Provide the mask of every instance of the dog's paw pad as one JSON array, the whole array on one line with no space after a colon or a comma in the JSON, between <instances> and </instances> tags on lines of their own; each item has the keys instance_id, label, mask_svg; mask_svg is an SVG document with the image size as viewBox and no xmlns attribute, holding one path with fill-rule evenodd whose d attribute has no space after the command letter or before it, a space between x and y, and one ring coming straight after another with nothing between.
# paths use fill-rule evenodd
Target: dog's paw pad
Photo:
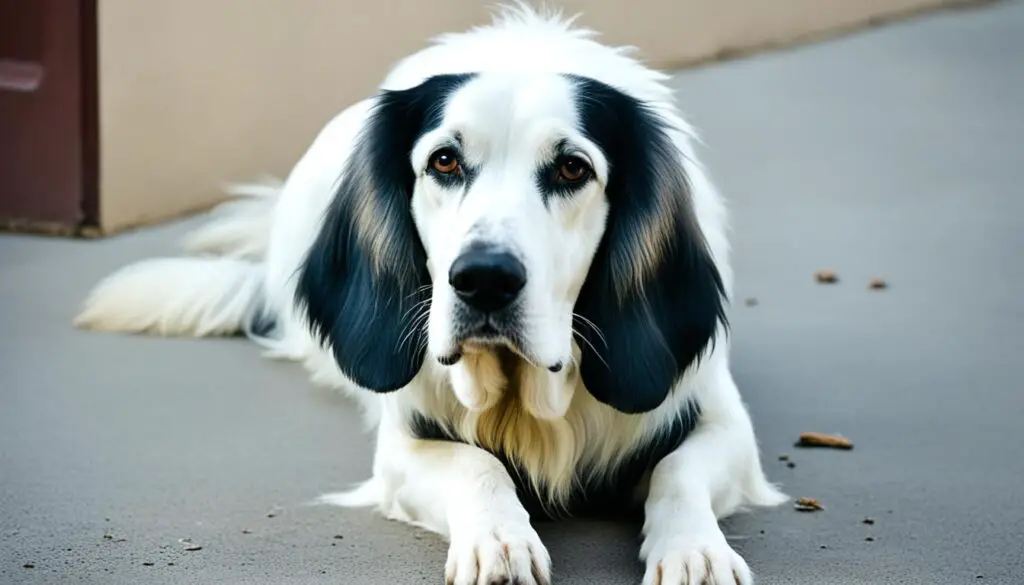
<instances>
[{"instance_id":1,"label":"dog's paw pad","mask_svg":"<svg viewBox=\"0 0 1024 585\"><path fill-rule=\"evenodd\" d=\"M532 527L512 529L500 529L468 539L453 538L449 551L445 574L446 585L550 585L550 559L547 551Z\"/></svg>"}]
</instances>

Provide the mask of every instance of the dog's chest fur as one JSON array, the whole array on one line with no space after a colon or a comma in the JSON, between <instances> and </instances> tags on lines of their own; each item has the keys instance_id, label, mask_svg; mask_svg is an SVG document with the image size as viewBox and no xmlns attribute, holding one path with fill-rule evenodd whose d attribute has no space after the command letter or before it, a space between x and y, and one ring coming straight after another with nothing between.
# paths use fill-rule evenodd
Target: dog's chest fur
<instances>
[{"instance_id":1,"label":"dog's chest fur","mask_svg":"<svg viewBox=\"0 0 1024 585\"><path fill-rule=\"evenodd\" d=\"M531 415L520 390L522 364L502 359L507 384L496 404L483 412L470 412L454 399L446 384L441 384L408 413L407 423L413 436L421 439L455 441L475 445L493 454L501 460L515 482L520 499L535 518L551 518L572 515L600 516L630 514L641 501L636 491L656 463L680 445L697 423L700 413L696 402L684 399L672 413L662 411L645 415L625 415L597 402L582 386L578 375L566 375L566 382L577 386L565 417L555 420L542 420Z\"/></svg>"}]
</instances>

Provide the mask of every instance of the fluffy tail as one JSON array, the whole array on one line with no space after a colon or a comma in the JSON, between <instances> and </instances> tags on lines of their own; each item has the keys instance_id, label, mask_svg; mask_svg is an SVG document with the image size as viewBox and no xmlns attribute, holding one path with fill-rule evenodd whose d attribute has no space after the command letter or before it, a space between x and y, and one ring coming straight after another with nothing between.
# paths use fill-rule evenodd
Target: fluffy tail
<instances>
[{"instance_id":1,"label":"fluffy tail","mask_svg":"<svg viewBox=\"0 0 1024 585\"><path fill-rule=\"evenodd\" d=\"M145 333L169 336L203 336L226 335L249 331L261 315L262 281L262 265L232 258L162 258L142 261L128 266L107 277L92 290L74 324L80 328L127 333Z\"/></svg>"},{"instance_id":2,"label":"fluffy tail","mask_svg":"<svg viewBox=\"0 0 1024 585\"><path fill-rule=\"evenodd\" d=\"M226 192L235 198L219 206L213 213L215 219L187 235L181 243L187 252L195 254L210 254L220 256L260 260L265 257L270 228L271 214L282 184L274 178L266 178L262 182L230 185L226 188Z\"/></svg>"},{"instance_id":3,"label":"fluffy tail","mask_svg":"<svg viewBox=\"0 0 1024 585\"><path fill-rule=\"evenodd\" d=\"M277 185L263 183L234 187L228 192L248 199L237 199L221 205L213 214L213 219L186 238L184 245L189 252L211 254L205 256L149 259L125 267L106 277L91 291L74 323L79 328L128 333L145 333L168 336L190 336L199 337L243 333L255 337L264 335L271 327L273 319L264 306L263 282L265 267L263 263L272 209L277 197Z\"/></svg>"}]
</instances>

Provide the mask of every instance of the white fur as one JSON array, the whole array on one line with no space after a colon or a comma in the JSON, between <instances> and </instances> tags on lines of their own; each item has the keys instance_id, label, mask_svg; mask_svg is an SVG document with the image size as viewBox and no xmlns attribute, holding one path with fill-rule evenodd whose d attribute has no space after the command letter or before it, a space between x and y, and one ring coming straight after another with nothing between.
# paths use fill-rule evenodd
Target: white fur
<instances>
[{"instance_id":1,"label":"white fur","mask_svg":"<svg viewBox=\"0 0 1024 585\"><path fill-rule=\"evenodd\" d=\"M76 317L75 326L135 333L151 333L159 335L191 335L196 337L232 334L244 329L248 319L253 313L255 300L262 284L262 265L226 257L211 258L166 258L150 260L125 267L106 278L92 291L86 301L84 310Z\"/></svg>"},{"instance_id":2,"label":"white fur","mask_svg":"<svg viewBox=\"0 0 1024 585\"><path fill-rule=\"evenodd\" d=\"M235 196L237 200L223 204L217 208L219 217L187 235L182 242L183 248L188 252L196 254L204 254L260 260L265 257L270 229L271 211L281 187L281 182L272 178L267 178L261 183L229 185L225 190L228 195Z\"/></svg>"},{"instance_id":3,"label":"white fur","mask_svg":"<svg viewBox=\"0 0 1024 585\"><path fill-rule=\"evenodd\" d=\"M449 584L485 583L505 577L516 583L548 582L551 561L517 498L509 473L491 453L468 444L411 438L403 421L414 410L451 422L470 443L496 428L496 415L506 423L490 440L518 456L532 483L557 508L572 487L574 470L583 466L598 474L609 471L633 449L673 421L692 397L702 405L700 423L683 445L657 465L650 476L641 558L647 563L644 584L700 584L704 578L744 585L752 583L751 571L726 541L716 521L746 506L775 506L786 499L763 475L751 422L729 370L728 341L724 335L659 408L643 415L624 415L596 401L581 384L578 367L579 349L572 341L572 306L601 233L608 207L600 188L609 171L600 151L581 136L573 137L599 179L573 200L546 211L522 171L553 131L573 133L567 88L545 72L571 72L608 83L646 101L677 128L671 135L691 184L694 211L728 291L732 289L724 202L695 157L692 131L676 110L663 74L648 69L630 55L631 49L605 47L563 18L518 5L503 9L494 24L440 37L430 46L398 63L380 86L387 89L411 88L433 74L463 72L486 73L455 94L446 109L445 123L480 131L466 135L470 156L503 161L505 174L481 175L461 203L421 176L411 207L437 283L474 226L495 239L513 243L532 272L525 293L532 314L527 329L530 365L522 365L519 388L510 388L492 352L467 353L454 367L441 366L436 358L452 352L451 288L435 285L429 324L428 358L414 380L402 390L384 395L363 391L341 374L330 352L314 340L294 303L295 273L311 244L372 102L365 100L346 109L326 125L274 196L246 202L191 237L187 249L229 257L147 260L109 276L90 296L76 324L101 330L198 335L223 334L243 329L259 298L278 323L272 337L256 339L274 356L303 361L315 382L345 391L360 404L377 435L372 479L351 492L324 496L328 503L377 507L386 516L428 528L451 539L446 571ZM418 142L409 161L419 169L449 128L444 125ZM566 366L555 374L546 369L557 362ZM500 412L498 406L516 409L514 415Z\"/></svg>"}]
</instances>

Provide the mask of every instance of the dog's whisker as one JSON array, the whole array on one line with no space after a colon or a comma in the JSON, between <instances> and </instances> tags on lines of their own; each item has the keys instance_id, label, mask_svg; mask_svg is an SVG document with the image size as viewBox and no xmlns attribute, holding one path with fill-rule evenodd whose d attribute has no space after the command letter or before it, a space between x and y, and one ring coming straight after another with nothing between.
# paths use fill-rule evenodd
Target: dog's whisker
<instances>
[{"instance_id":1,"label":"dog's whisker","mask_svg":"<svg viewBox=\"0 0 1024 585\"><path fill-rule=\"evenodd\" d=\"M408 323L406 328L407 330L402 336L398 345L398 351L400 352L404 349L406 344L418 333L425 332L426 327L422 325L427 322L429 316L429 312L425 311L418 315Z\"/></svg>"},{"instance_id":2,"label":"dog's whisker","mask_svg":"<svg viewBox=\"0 0 1024 585\"><path fill-rule=\"evenodd\" d=\"M428 298L419 301L407 309L403 315L403 319L407 317L411 313L417 310L430 303L432 299Z\"/></svg>"},{"instance_id":3,"label":"dog's whisker","mask_svg":"<svg viewBox=\"0 0 1024 585\"><path fill-rule=\"evenodd\" d=\"M432 283L428 283L418 287L413 291L406 296L406 298L416 296L424 292L432 289L433 285Z\"/></svg>"},{"instance_id":4,"label":"dog's whisker","mask_svg":"<svg viewBox=\"0 0 1024 585\"><path fill-rule=\"evenodd\" d=\"M609 365L605 359L594 345L584 335L574 328L573 327L572 332L576 337L584 342L594 353L598 358L605 366L605 367L610 369ZM574 355L572 360L576 361Z\"/></svg>"},{"instance_id":5,"label":"dog's whisker","mask_svg":"<svg viewBox=\"0 0 1024 585\"><path fill-rule=\"evenodd\" d=\"M589 319L574 312L572 316L574 320L579 320L584 325L590 328L606 348L608 347L607 340L600 328Z\"/></svg>"}]
</instances>

